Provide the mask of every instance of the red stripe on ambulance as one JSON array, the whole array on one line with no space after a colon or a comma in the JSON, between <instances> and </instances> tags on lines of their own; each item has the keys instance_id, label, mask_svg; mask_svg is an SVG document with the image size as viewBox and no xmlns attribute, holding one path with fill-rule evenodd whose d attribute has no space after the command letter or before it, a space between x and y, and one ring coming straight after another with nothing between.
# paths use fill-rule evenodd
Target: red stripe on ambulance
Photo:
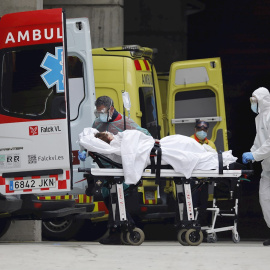
<instances>
[{"instance_id":1,"label":"red stripe on ambulance","mask_svg":"<svg viewBox=\"0 0 270 270\"><path fill-rule=\"evenodd\" d=\"M147 71L149 71L150 70L147 60L143 60L144 63Z\"/></svg>"},{"instance_id":2,"label":"red stripe on ambulance","mask_svg":"<svg viewBox=\"0 0 270 270\"><path fill-rule=\"evenodd\" d=\"M0 185L5 185L5 177L4 179L1 175L0 177Z\"/></svg>"},{"instance_id":3,"label":"red stripe on ambulance","mask_svg":"<svg viewBox=\"0 0 270 270\"><path fill-rule=\"evenodd\" d=\"M134 62L136 70L142 70L141 66L139 62L139 60L134 60Z\"/></svg>"}]
</instances>

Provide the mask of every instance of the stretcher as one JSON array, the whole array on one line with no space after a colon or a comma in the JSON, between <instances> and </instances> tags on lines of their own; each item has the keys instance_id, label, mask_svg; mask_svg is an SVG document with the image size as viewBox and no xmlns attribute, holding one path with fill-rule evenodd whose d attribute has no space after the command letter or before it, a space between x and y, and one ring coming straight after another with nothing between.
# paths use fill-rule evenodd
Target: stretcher
<instances>
[{"instance_id":1,"label":"stretcher","mask_svg":"<svg viewBox=\"0 0 270 270\"><path fill-rule=\"evenodd\" d=\"M252 174L253 170L232 170L221 167L217 170L194 170L191 177L187 179L183 174L176 172L168 165L153 168L153 166L145 168L142 174L142 179L153 180L157 185L161 181L172 181L175 183L176 191L176 200L177 208L175 222L178 231L177 238L180 244L196 246L200 244L203 240L202 228L196 218L193 206L191 187L190 185L192 181L198 181L198 178L205 178L212 179L215 183L224 178L233 179L240 179L241 176ZM99 168L79 168L79 171L84 172L89 184L95 187L95 193L102 184L101 178L106 180L109 184L111 204L111 208L113 220L109 226L121 229L121 239L124 244L138 245L142 244L145 238L144 232L140 229L136 227L134 223L130 221L127 217L125 201L125 193L123 188L124 178L124 171L121 167L121 164L115 162L100 154L89 152L88 153L99 166ZM104 168L102 160L110 164L114 168ZM213 233L213 229L208 231Z\"/></svg>"}]
</instances>

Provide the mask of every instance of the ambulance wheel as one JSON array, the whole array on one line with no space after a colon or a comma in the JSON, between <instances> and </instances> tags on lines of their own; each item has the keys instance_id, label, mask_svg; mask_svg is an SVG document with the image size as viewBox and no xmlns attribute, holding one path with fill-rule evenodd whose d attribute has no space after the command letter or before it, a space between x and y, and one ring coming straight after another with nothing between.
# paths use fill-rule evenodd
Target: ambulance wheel
<instances>
[{"instance_id":1,"label":"ambulance wheel","mask_svg":"<svg viewBox=\"0 0 270 270\"><path fill-rule=\"evenodd\" d=\"M217 236L216 232L212 232L214 233L210 233L207 235L207 239L206 239L208 243L216 243L217 241Z\"/></svg>"},{"instance_id":2,"label":"ambulance wheel","mask_svg":"<svg viewBox=\"0 0 270 270\"><path fill-rule=\"evenodd\" d=\"M0 237L2 237L8 230L11 224L11 220L10 219L2 218L4 219L0 219Z\"/></svg>"},{"instance_id":3,"label":"ambulance wheel","mask_svg":"<svg viewBox=\"0 0 270 270\"><path fill-rule=\"evenodd\" d=\"M240 237L238 233L232 233L232 239L234 243L239 243L240 241Z\"/></svg>"},{"instance_id":4,"label":"ambulance wheel","mask_svg":"<svg viewBox=\"0 0 270 270\"><path fill-rule=\"evenodd\" d=\"M121 232L120 236L121 242L125 245L130 245L130 244L127 239L127 231L123 231L125 232Z\"/></svg>"},{"instance_id":5,"label":"ambulance wheel","mask_svg":"<svg viewBox=\"0 0 270 270\"><path fill-rule=\"evenodd\" d=\"M145 236L144 232L140 229L136 227L136 228L133 229L133 233L127 232L127 240L129 244L134 245L140 245L144 242L145 238Z\"/></svg>"},{"instance_id":6,"label":"ambulance wheel","mask_svg":"<svg viewBox=\"0 0 270 270\"><path fill-rule=\"evenodd\" d=\"M178 232L177 237L177 238L180 244L184 246L188 246L189 245L186 241L185 237L187 230L188 229L182 229Z\"/></svg>"},{"instance_id":7,"label":"ambulance wheel","mask_svg":"<svg viewBox=\"0 0 270 270\"><path fill-rule=\"evenodd\" d=\"M42 226L42 236L48 240L55 240L66 241L71 239L75 237L75 236L79 231L82 227L84 223L84 220L76 220L70 219L70 220L62 218L57 220L49 221L43 221Z\"/></svg>"},{"instance_id":8,"label":"ambulance wheel","mask_svg":"<svg viewBox=\"0 0 270 270\"><path fill-rule=\"evenodd\" d=\"M196 246L202 243L203 239L203 234L201 230L199 231L198 231L195 229L191 229L187 230L187 231L185 235L185 238L187 243L192 246Z\"/></svg>"}]
</instances>

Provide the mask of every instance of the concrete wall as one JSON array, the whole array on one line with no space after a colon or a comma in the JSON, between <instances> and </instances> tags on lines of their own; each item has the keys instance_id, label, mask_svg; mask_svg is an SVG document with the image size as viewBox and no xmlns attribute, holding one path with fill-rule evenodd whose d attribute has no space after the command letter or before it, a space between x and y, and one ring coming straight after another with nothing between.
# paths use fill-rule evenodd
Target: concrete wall
<instances>
[{"instance_id":1,"label":"concrete wall","mask_svg":"<svg viewBox=\"0 0 270 270\"><path fill-rule=\"evenodd\" d=\"M0 16L5 15L3 14L13 13L17 12L24 11L38 10L43 9L43 0L1 0L0 3Z\"/></svg>"},{"instance_id":2,"label":"concrete wall","mask_svg":"<svg viewBox=\"0 0 270 270\"><path fill-rule=\"evenodd\" d=\"M18 242L25 241L38 242L42 241L41 231L42 225L40 220L15 220L17 221L12 221L9 230L1 237L0 238L0 242Z\"/></svg>"},{"instance_id":3,"label":"concrete wall","mask_svg":"<svg viewBox=\"0 0 270 270\"><path fill-rule=\"evenodd\" d=\"M138 44L142 46L158 49L158 54L155 60L155 64L158 71L168 71L172 62L187 59L187 18L188 0L171 0L166 3L163 1L149 0L145 1L141 0L136 0L132 1L125 1L124 26L125 24L124 39L124 44Z\"/></svg>"},{"instance_id":4,"label":"concrete wall","mask_svg":"<svg viewBox=\"0 0 270 270\"><path fill-rule=\"evenodd\" d=\"M44 4L44 9L58 8L60 7L65 9L67 18L88 17L90 24L92 48L118 46L123 45L124 35L123 15L124 5L124 0L43 0Z\"/></svg>"}]
</instances>

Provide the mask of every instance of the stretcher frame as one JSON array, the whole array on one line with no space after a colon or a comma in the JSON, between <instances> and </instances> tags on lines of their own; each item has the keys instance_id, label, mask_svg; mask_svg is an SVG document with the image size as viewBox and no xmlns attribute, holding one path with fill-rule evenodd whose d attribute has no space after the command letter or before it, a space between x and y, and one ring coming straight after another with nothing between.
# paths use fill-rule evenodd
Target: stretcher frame
<instances>
[{"instance_id":1,"label":"stretcher frame","mask_svg":"<svg viewBox=\"0 0 270 270\"><path fill-rule=\"evenodd\" d=\"M169 179L175 182L176 188L176 194L178 209L178 217L179 219L176 225L179 229L177 237L178 241L183 245L191 245L195 246L200 244L203 239L202 229L200 225L197 221L194 213L190 183L195 178L203 178L216 179L212 181L218 181L219 178L239 178L243 175L247 175L253 172L250 170L211 170L207 171L201 170L197 170L193 171L191 178L187 179L183 174L175 172L173 169L160 169L160 181L167 180ZM135 245L141 244L144 240L144 236L143 232L138 232L136 227L127 220L123 187L124 177L124 173L123 169L117 168L92 168L86 170L94 180L101 177L107 179L110 183L110 193L112 205L112 211L114 223L114 227L120 227L125 228L121 238L122 242ZM142 174L142 178L147 176L147 180L153 179L156 183L156 174L150 169L145 169ZM209 233L213 233L213 229L209 229ZM117 208L119 214L117 217Z\"/></svg>"},{"instance_id":2,"label":"stretcher frame","mask_svg":"<svg viewBox=\"0 0 270 270\"><path fill-rule=\"evenodd\" d=\"M204 230L207 235L206 239L208 243L213 243L217 242L217 234L215 233L226 231L232 231L232 239L234 243L236 243L240 242L240 235L239 235L237 230L238 218L238 212L239 208L238 204L239 202L238 193L239 195L240 181L241 181L239 178L235 180L235 178L229 179L231 181L236 181L234 190L231 189L229 190L230 194L230 199L233 199L235 193L238 195L235 197L234 206L229 210L223 210L218 207L217 204L216 192L215 191L218 183L214 181L214 187L212 207L207 207L206 210L212 212L211 223L209 226L202 226L201 229L203 232ZM222 227L216 228L216 222L218 217L234 217L233 224L234 225ZM199 218L198 217L199 211L200 210L195 208L195 219Z\"/></svg>"}]
</instances>

